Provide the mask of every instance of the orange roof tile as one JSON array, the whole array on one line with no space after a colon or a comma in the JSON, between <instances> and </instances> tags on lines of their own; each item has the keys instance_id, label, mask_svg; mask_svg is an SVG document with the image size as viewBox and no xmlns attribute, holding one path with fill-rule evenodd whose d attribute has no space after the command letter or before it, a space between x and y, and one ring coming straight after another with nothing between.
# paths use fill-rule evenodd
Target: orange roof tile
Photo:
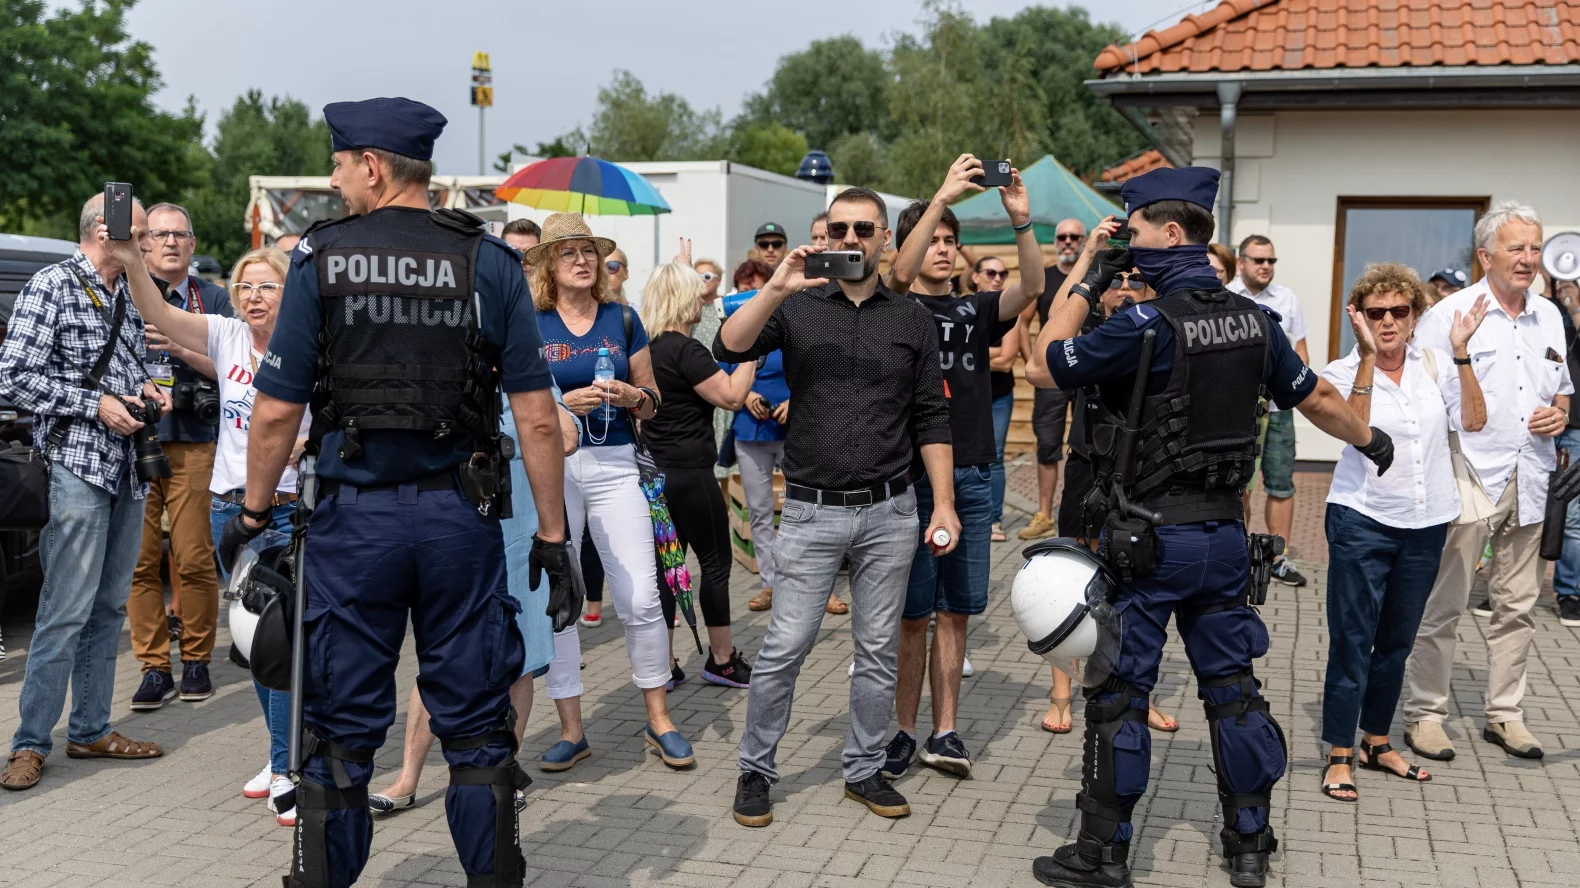
<instances>
[{"instance_id":1,"label":"orange roof tile","mask_svg":"<svg viewBox=\"0 0 1580 888\"><path fill-rule=\"evenodd\" d=\"M1172 168L1173 166L1158 149L1149 149L1104 168L1101 175L1101 182L1121 183L1147 172L1160 168Z\"/></svg>"},{"instance_id":2,"label":"orange roof tile","mask_svg":"<svg viewBox=\"0 0 1580 888\"><path fill-rule=\"evenodd\" d=\"M1426 66L1566 65L1580 63L1580 0L1224 0L1214 9L1188 16L1168 29L1149 31L1132 45L1106 47L1093 65L1104 74L1133 73L1231 72L1345 68Z\"/></svg>"}]
</instances>

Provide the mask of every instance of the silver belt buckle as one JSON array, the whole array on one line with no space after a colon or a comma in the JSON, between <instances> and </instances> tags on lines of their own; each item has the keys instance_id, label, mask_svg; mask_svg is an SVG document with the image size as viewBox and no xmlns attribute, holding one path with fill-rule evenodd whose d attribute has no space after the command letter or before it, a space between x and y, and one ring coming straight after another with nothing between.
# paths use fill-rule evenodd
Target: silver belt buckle
<instances>
[{"instance_id":1,"label":"silver belt buckle","mask_svg":"<svg viewBox=\"0 0 1580 888\"><path fill-rule=\"evenodd\" d=\"M871 489L851 492L844 494L844 506L865 506L873 504L874 500L874 495Z\"/></svg>"}]
</instances>

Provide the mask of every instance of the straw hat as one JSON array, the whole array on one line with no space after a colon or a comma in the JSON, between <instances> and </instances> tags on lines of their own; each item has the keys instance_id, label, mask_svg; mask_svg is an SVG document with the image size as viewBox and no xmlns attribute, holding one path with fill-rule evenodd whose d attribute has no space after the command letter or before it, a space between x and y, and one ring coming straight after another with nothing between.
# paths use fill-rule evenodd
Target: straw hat
<instances>
[{"instance_id":1,"label":"straw hat","mask_svg":"<svg viewBox=\"0 0 1580 888\"><path fill-rule=\"evenodd\" d=\"M529 263L538 264L552 246L563 242L573 240L587 240L594 244L600 259L605 258L617 248L612 239L594 236L581 214L561 212L549 215L542 225L540 242L527 250L524 256Z\"/></svg>"}]
</instances>

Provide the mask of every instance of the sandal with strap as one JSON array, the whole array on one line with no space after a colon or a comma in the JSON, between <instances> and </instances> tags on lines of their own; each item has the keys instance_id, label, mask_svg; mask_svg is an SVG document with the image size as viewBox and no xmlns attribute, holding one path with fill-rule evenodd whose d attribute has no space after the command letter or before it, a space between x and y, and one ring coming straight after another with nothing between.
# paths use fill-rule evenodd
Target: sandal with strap
<instances>
[{"instance_id":1,"label":"sandal with strap","mask_svg":"<svg viewBox=\"0 0 1580 888\"><path fill-rule=\"evenodd\" d=\"M1378 760L1379 756L1395 751L1390 743L1386 742L1375 746L1362 742L1360 746L1361 751L1365 753L1366 759L1360 762L1359 766L1364 769L1383 772L1389 775L1419 783L1431 781L1432 776L1423 771L1418 765L1411 764L1403 774L1381 764Z\"/></svg>"},{"instance_id":2,"label":"sandal with strap","mask_svg":"<svg viewBox=\"0 0 1580 888\"><path fill-rule=\"evenodd\" d=\"M1062 710L1065 714L1065 720L1059 723L1062 727L1050 727L1046 715L1040 725L1044 731L1054 734L1069 734L1073 729L1073 719L1071 713L1071 697L1058 698L1050 696L1050 703Z\"/></svg>"},{"instance_id":3,"label":"sandal with strap","mask_svg":"<svg viewBox=\"0 0 1580 888\"><path fill-rule=\"evenodd\" d=\"M135 741L113 731L91 745L71 742L67 745L67 757L75 759L92 759L96 758L132 760L137 759L149 759L163 756L164 751L158 744L148 741Z\"/></svg>"},{"instance_id":4,"label":"sandal with strap","mask_svg":"<svg viewBox=\"0 0 1580 888\"><path fill-rule=\"evenodd\" d=\"M1330 798L1335 800L1353 803L1358 800L1358 788L1352 783L1325 782L1329 768L1336 766L1349 766L1353 768L1355 760L1354 756L1342 756L1328 755L1327 765L1321 775L1322 780L1321 791ZM1353 794L1349 798L1335 794L1341 792L1347 792Z\"/></svg>"},{"instance_id":5,"label":"sandal with strap","mask_svg":"<svg viewBox=\"0 0 1580 888\"><path fill-rule=\"evenodd\" d=\"M16 791L30 789L39 782L44 766L44 756L32 750L20 750L12 753L0 775L0 788Z\"/></svg>"}]
</instances>

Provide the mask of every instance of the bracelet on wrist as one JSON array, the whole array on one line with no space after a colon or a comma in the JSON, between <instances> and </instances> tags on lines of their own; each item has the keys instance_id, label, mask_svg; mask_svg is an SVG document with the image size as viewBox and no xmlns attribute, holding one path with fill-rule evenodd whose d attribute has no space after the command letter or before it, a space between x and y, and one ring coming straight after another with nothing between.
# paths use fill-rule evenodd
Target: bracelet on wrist
<instances>
[{"instance_id":1,"label":"bracelet on wrist","mask_svg":"<svg viewBox=\"0 0 1580 888\"><path fill-rule=\"evenodd\" d=\"M271 516L271 510L267 509L259 511L255 511L242 504L240 510L241 516L245 519L249 519L258 524L267 524Z\"/></svg>"},{"instance_id":2,"label":"bracelet on wrist","mask_svg":"<svg viewBox=\"0 0 1580 888\"><path fill-rule=\"evenodd\" d=\"M1029 219L1023 224L1019 225L1013 225L1013 231L1018 234L1027 231L1033 227L1033 221Z\"/></svg>"},{"instance_id":3,"label":"bracelet on wrist","mask_svg":"<svg viewBox=\"0 0 1580 888\"><path fill-rule=\"evenodd\" d=\"M1374 386L1370 385L1366 385L1364 386L1356 386L1352 388L1352 395L1359 395L1370 396L1373 392Z\"/></svg>"},{"instance_id":4,"label":"bracelet on wrist","mask_svg":"<svg viewBox=\"0 0 1580 888\"><path fill-rule=\"evenodd\" d=\"M1460 366L1470 366L1472 363L1472 359L1468 356L1461 358L1457 356L1453 356L1453 364Z\"/></svg>"}]
</instances>

